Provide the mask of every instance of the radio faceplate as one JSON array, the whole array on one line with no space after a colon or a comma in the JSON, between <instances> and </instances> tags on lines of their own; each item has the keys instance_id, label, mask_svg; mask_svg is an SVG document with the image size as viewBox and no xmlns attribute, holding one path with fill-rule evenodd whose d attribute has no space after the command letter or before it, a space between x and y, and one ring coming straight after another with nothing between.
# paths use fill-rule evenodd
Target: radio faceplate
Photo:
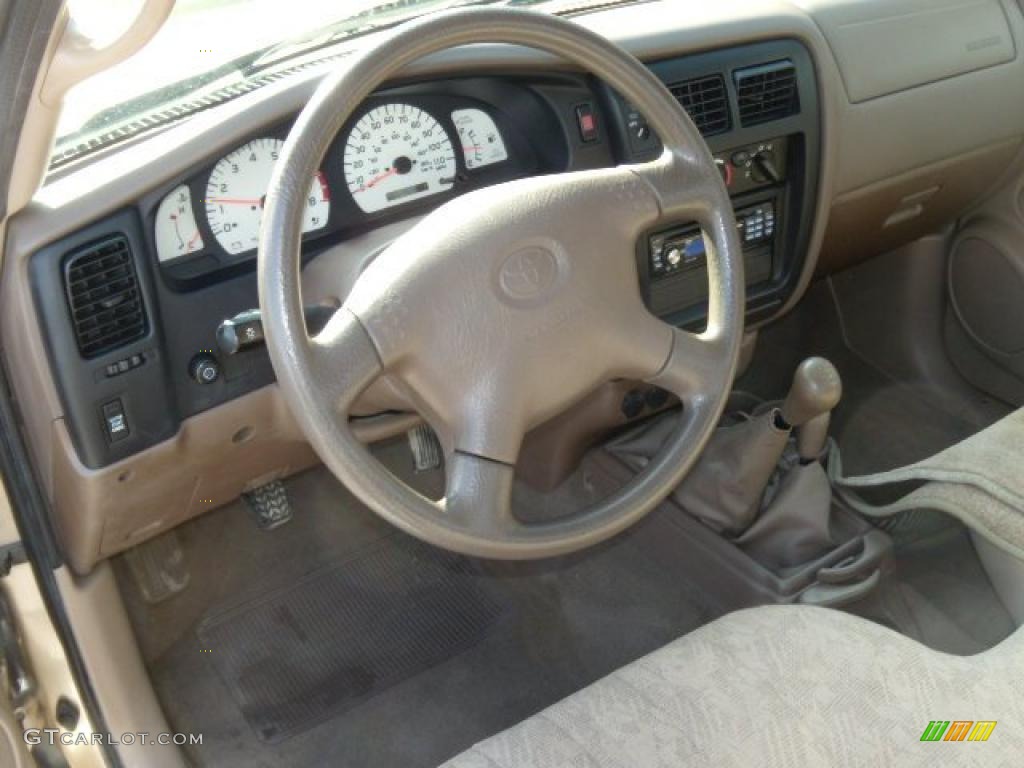
<instances>
[{"instance_id":1,"label":"radio faceplate","mask_svg":"<svg viewBox=\"0 0 1024 768\"><path fill-rule=\"evenodd\" d=\"M665 316L680 312L707 300L708 286L705 242L698 226L689 224L652 234L647 241L648 306L654 314ZM737 229L743 250L746 286L752 287L770 280L774 272L775 244L781 212L780 196L773 195L758 202L745 205L736 210Z\"/></svg>"},{"instance_id":2,"label":"radio faceplate","mask_svg":"<svg viewBox=\"0 0 1024 768\"><path fill-rule=\"evenodd\" d=\"M684 270L705 266L705 244L698 227L690 225L652 235L649 239L649 274L652 281L658 280ZM772 242L776 227L775 200L769 200L737 210L735 214L740 238L744 251Z\"/></svg>"}]
</instances>

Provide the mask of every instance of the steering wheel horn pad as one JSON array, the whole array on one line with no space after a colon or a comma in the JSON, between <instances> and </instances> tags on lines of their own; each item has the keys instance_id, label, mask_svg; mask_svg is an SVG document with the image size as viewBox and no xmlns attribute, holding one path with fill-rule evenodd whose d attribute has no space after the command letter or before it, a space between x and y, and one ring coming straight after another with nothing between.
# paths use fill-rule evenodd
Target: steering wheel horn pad
<instances>
[{"instance_id":1,"label":"steering wheel horn pad","mask_svg":"<svg viewBox=\"0 0 1024 768\"><path fill-rule=\"evenodd\" d=\"M324 81L293 127L271 181L259 250L259 287L268 347L278 380L300 426L327 466L370 508L405 531L444 548L478 556L517 559L542 557L580 549L615 534L647 513L678 484L703 447L722 410L735 369L742 327L742 257L728 195L701 137L673 97L642 64L606 40L558 17L505 9L469 9L430 15L397 29L388 40ZM474 42L510 42L556 52L603 78L646 115L667 149L651 163L527 178L467 193L443 204L384 250L365 270L336 316L316 338L306 336L298 278L304 183L315 171L333 137L368 94L407 63L444 48ZM613 378L647 379L679 395L684 405L680 429L660 456L628 486L586 511L548 522L524 524L513 515L510 501L515 466L524 434ZM384 373L398 381L417 410L436 430L446 453L447 489L442 502L429 501L391 476L352 435L345 416L362 390ZM657 225L696 220L706 235L710 293L708 330L698 336L672 327L649 313L640 294L635 243Z\"/></svg>"}]
</instances>

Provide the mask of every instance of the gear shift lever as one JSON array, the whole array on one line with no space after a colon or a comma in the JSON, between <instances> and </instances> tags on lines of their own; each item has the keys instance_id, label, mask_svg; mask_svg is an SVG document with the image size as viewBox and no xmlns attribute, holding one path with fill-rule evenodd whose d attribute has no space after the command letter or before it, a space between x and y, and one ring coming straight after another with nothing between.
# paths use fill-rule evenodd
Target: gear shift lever
<instances>
[{"instance_id":1,"label":"gear shift lever","mask_svg":"<svg viewBox=\"0 0 1024 768\"><path fill-rule=\"evenodd\" d=\"M798 428L797 447L800 459L805 462L815 460L824 448L832 409L838 404L842 394L841 378L833 364L823 357L812 357L803 361L796 370L790 390L780 409L781 418L789 428Z\"/></svg>"}]
</instances>

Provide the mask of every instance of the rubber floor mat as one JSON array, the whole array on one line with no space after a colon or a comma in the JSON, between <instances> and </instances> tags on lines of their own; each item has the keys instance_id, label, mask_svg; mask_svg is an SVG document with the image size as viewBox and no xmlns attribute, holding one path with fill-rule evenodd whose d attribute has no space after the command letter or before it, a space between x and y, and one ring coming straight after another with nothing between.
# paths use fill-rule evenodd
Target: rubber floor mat
<instances>
[{"instance_id":1,"label":"rubber floor mat","mask_svg":"<svg viewBox=\"0 0 1024 768\"><path fill-rule=\"evenodd\" d=\"M384 546L348 561L315 571L298 582L202 621L197 634L245 717L263 741L273 744L348 710L380 692L469 649L486 636L505 612L504 602L492 592L465 558L393 539Z\"/></svg>"}]
</instances>

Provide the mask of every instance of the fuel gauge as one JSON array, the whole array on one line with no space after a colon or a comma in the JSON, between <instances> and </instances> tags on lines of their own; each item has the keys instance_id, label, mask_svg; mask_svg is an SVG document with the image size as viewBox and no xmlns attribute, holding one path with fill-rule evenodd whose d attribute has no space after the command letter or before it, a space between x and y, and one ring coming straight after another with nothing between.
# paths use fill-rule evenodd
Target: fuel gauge
<instances>
[{"instance_id":1,"label":"fuel gauge","mask_svg":"<svg viewBox=\"0 0 1024 768\"><path fill-rule=\"evenodd\" d=\"M499 131L491 116L482 110L472 108L453 111L451 116L461 141L466 167L472 169L503 161L509 156Z\"/></svg>"},{"instance_id":2,"label":"fuel gauge","mask_svg":"<svg viewBox=\"0 0 1024 768\"><path fill-rule=\"evenodd\" d=\"M155 228L155 235L158 260L164 262L201 250L204 244L194 216L190 191L187 185L180 185L165 197L158 207Z\"/></svg>"}]
</instances>

